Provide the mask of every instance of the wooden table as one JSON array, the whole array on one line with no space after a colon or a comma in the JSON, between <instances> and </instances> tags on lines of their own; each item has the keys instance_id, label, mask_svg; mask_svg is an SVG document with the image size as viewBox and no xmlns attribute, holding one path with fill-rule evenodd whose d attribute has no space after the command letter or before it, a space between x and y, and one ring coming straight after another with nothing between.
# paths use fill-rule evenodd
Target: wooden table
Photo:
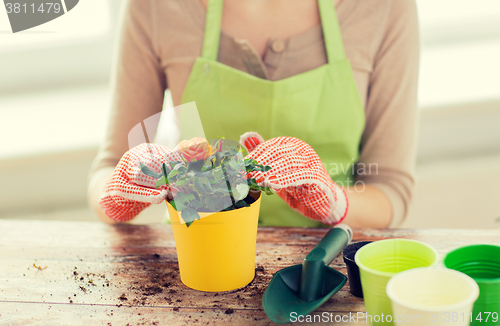
<instances>
[{"instance_id":1,"label":"wooden table","mask_svg":"<svg viewBox=\"0 0 500 326\"><path fill-rule=\"evenodd\" d=\"M256 279L243 289L221 293L206 293L189 289L180 282L174 241L171 227L167 225L110 225L88 222L30 221L0 220L0 325L196 325L273 325L262 310L262 295L274 273L280 269L300 262L325 233L326 229L280 228L260 228L258 234L256 264ZM500 245L500 230L376 230L367 229L355 232L354 240L374 240L396 237L415 239L428 243L437 249L441 257L451 249L467 244L486 243ZM365 311L362 300L350 295L348 282L342 290L330 299L319 311L340 315ZM346 274L345 266L340 255L331 266ZM367 325L361 321L357 323L342 323L342 325Z\"/></svg>"}]
</instances>

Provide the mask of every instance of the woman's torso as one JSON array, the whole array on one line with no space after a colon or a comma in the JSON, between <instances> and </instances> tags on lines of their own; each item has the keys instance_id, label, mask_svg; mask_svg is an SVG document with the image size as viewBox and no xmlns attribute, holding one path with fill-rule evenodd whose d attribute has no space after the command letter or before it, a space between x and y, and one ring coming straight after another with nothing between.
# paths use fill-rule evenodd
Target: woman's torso
<instances>
[{"instance_id":1,"label":"woman's torso","mask_svg":"<svg viewBox=\"0 0 500 326\"><path fill-rule=\"evenodd\" d=\"M300 28L306 30L286 38L271 38L266 41L262 38L251 43L247 40L230 35L244 36L231 28L232 22L225 23L231 31L224 30L224 19L222 29L218 61L224 64L262 78L273 80L280 80L323 66L327 61L322 31L318 17L312 17ZM194 61L200 55L203 40L206 9L200 0L175 1L153 2L156 7L151 11L158 13L158 17L154 19L157 51L172 95L174 105L179 105ZM370 73L373 65L374 48L380 33L373 28L385 13L383 6L372 4L361 4L361 0L343 0L336 9L343 36L346 55L351 63L355 80L363 105L366 101Z\"/></svg>"},{"instance_id":2,"label":"woman's torso","mask_svg":"<svg viewBox=\"0 0 500 326\"><path fill-rule=\"evenodd\" d=\"M360 141L365 121L364 110L352 74L349 62L344 55L342 38L332 0L318 0L324 41L327 51L328 64L283 80L271 81L255 77L216 61L219 53L220 23L222 16L233 16L223 10L223 0L209 2L202 55L197 58L182 98L182 103L195 102L204 130L193 130L193 112L179 112L180 139L187 139L201 134L209 139L214 139L221 134L230 139L238 139L243 132L249 130L257 131L266 139L284 135L289 135L302 139L312 146L329 169L338 164L347 167L357 161ZM259 221L261 225L312 226L320 226L294 211L279 198L267 198L263 199ZM335 181L348 185L354 178L348 167L346 172L331 172ZM287 28L288 22L280 22L274 31L270 31L269 35L288 36L282 30ZM257 15L246 13L241 17L235 17L244 23L251 18L258 19ZM248 29L255 29L258 34L259 30L255 22L248 21ZM253 38L258 43L267 40L267 35ZM263 5L260 9L264 12L276 10ZM281 49L271 48L275 52L280 52L286 48L284 43ZM268 25L267 19L262 17L261 25ZM278 0L267 4L279 5L282 1ZM254 33L247 33L248 38L254 37ZM312 29L305 25L306 31ZM261 56L256 52L257 59Z\"/></svg>"}]
</instances>

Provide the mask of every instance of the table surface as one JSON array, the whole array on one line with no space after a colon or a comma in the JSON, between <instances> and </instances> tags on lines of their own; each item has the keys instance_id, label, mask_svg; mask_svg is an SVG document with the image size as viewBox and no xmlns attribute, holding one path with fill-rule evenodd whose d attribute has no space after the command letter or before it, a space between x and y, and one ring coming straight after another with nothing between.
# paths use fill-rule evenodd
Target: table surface
<instances>
[{"instance_id":1,"label":"table surface","mask_svg":"<svg viewBox=\"0 0 500 326\"><path fill-rule=\"evenodd\" d=\"M90 222L32 221L0 220L0 325L201 325L272 325L262 308L262 295L275 272L290 265L299 264L325 233L327 229L285 228L259 228L257 242L256 265L256 277L249 285L241 289L220 293L211 293L196 291L186 287L180 281L173 234L170 225L108 225ZM383 239L396 237L420 240L434 246L442 258L446 252L463 245L484 243L500 245L500 230L383 230L363 229L354 232L354 241ZM340 315L365 311L362 299L351 296L348 283L318 310L317 315L325 312ZM345 274L347 273L340 254L330 266ZM341 325L367 325L363 321L343 323Z\"/></svg>"}]
</instances>

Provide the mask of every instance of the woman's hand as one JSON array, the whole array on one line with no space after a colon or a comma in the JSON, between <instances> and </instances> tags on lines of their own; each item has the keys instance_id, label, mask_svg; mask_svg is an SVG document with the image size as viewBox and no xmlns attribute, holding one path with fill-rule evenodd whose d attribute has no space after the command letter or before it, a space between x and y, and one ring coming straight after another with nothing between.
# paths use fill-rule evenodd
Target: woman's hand
<instances>
[{"instance_id":1,"label":"woman's hand","mask_svg":"<svg viewBox=\"0 0 500 326\"><path fill-rule=\"evenodd\" d=\"M253 172L249 177L255 178L260 185L270 187L291 207L300 212L307 217L324 223L333 225L341 222L346 215L348 207L347 197L343 189L333 182L317 154L311 146L299 139L291 137L279 137L264 141L261 136L253 132L249 132L241 136L240 142L249 152L248 158L255 159L259 164L273 166L269 172Z\"/></svg>"},{"instance_id":2,"label":"woman's hand","mask_svg":"<svg viewBox=\"0 0 500 326\"><path fill-rule=\"evenodd\" d=\"M165 146L148 143L144 143L133 148L125 153L114 170L112 175L105 185L104 190L99 202L101 207L107 216L116 221L126 221L131 219L141 212L145 208L152 204L158 204L165 200L169 193L169 189L168 185L164 185L155 190L156 183L155 179L144 174L141 170L139 162L160 173L162 163L172 161L182 161L180 154L171 150Z\"/></svg>"}]
</instances>

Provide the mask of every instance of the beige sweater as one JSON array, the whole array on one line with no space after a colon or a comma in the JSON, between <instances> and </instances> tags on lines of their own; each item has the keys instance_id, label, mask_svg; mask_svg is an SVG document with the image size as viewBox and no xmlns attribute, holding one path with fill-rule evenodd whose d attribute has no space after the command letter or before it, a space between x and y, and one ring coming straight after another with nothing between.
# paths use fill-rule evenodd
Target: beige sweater
<instances>
[{"instance_id":1,"label":"beige sweater","mask_svg":"<svg viewBox=\"0 0 500 326\"><path fill-rule=\"evenodd\" d=\"M417 108L417 89L419 50L418 27L415 0L343 0L337 8L346 54L352 65L355 81L366 112L366 127L361 141L359 167L371 167L371 174L365 169L356 179L377 187L387 195L391 203L393 214L391 226L396 226L406 215L414 187L414 169L416 142ZM106 137L94 162L90 175L91 184L116 165L121 157L128 149L128 132L143 120L161 111L166 88L170 89L174 105L180 104L182 94L195 59L200 56L204 31L205 9L199 0L129 0L125 11L113 79L113 100L110 120ZM261 78L280 80L319 67L327 62L321 26L317 26L288 40L271 40L262 59L245 40L237 40L222 31L218 61Z\"/></svg>"}]
</instances>

